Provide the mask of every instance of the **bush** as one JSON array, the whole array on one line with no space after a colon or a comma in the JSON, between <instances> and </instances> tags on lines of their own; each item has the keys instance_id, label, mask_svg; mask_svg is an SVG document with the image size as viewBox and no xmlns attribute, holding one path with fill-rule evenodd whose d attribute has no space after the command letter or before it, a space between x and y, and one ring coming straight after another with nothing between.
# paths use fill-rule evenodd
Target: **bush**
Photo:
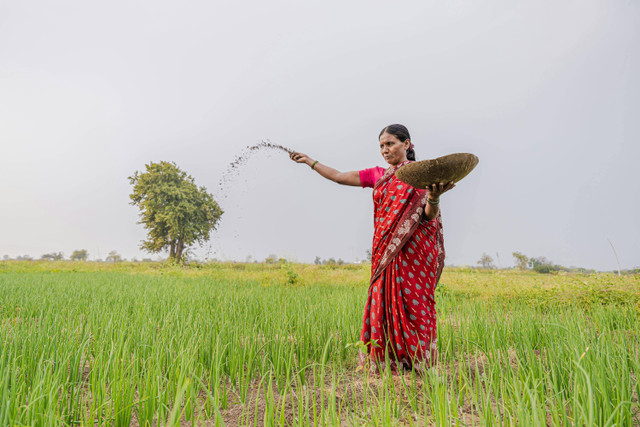
<instances>
[{"instance_id":1,"label":"bush","mask_svg":"<svg viewBox=\"0 0 640 427\"><path fill-rule=\"evenodd\" d=\"M544 274L549 274L551 271L551 266L547 264L539 264L534 267L534 271Z\"/></svg>"}]
</instances>

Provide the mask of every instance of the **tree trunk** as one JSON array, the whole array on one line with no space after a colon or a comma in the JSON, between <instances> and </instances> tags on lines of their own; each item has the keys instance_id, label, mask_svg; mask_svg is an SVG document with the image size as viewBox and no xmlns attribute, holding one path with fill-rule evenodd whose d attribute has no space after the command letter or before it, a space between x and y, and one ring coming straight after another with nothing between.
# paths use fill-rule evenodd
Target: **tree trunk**
<instances>
[{"instance_id":1,"label":"tree trunk","mask_svg":"<svg viewBox=\"0 0 640 427\"><path fill-rule=\"evenodd\" d=\"M174 240L171 240L170 243L170 259L175 259L176 249L176 245Z\"/></svg>"},{"instance_id":2,"label":"tree trunk","mask_svg":"<svg viewBox=\"0 0 640 427\"><path fill-rule=\"evenodd\" d=\"M176 250L175 259L178 261L180 261L182 256L182 253L184 249L184 243L182 239L179 239L177 243Z\"/></svg>"}]
</instances>

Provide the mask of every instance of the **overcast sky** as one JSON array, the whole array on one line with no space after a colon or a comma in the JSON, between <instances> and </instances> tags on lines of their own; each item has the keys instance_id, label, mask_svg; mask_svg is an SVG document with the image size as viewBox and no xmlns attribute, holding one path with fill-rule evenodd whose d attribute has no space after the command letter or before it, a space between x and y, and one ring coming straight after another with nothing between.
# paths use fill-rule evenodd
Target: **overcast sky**
<instances>
[{"instance_id":1,"label":"overcast sky","mask_svg":"<svg viewBox=\"0 0 640 427\"><path fill-rule=\"evenodd\" d=\"M137 247L146 234L128 197L131 189L126 178L152 161L174 161L213 193L226 212L210 243L196 252L202 257L242 260L275 254L300 261L322 258L362 259L371 244L373 225L371 190L337 186L280 153L256 153L222 191L218 186L228 164L246 147L263 139L289 146L339 170L356 170L385 164L378 150L377 134L386 124L402 123L409 127L419 160L456 152L473 152L481 158L477 169L441 200L448 264L474 265L485 251L501 266L513 265L512 251L548 258L558 264L612 270L617 264L608 239L614 244L623 269L640 265L640 2L628 0L424 1L401 2L355 1L145 1L0 1L0 257L88 249L91 258L103 258L113 249L127 258L148 256Z\"/></svg>"}]
</instances>

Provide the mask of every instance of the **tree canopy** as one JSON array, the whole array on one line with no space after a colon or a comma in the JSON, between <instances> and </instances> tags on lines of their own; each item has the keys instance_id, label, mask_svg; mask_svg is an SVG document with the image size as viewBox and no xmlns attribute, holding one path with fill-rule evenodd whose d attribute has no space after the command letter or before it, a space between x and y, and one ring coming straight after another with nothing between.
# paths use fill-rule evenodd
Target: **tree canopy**
<instances>
[{"instance_id":1,"label":"tree canopy","mask_svg":"<svg viewBox=\"0 0 640 427\"><path fill-rule=\"evenodd\" d=\"M525 255L519 252L513 252L512 254L515 259L519 269L524 270L527 268L529 262L529 258Z\"/></svg>"},{"instance_id":2,"label":"tree canopy","mask_svg":"<svg viewBox=\"0 0 640 427\"><path fill-rule=\"evenodd\" d=\"M477 263L480 264L482 268L492 269L495 268L494 261L492 257L485 253L483 253L480 259Z\"/></svg>"},{"instance_id":3,"label":"tree canopy","mask_svg":"<svg viewBox=\"0 0 640 427\"><path fill-rule=\"evenodd\" d=\"M64 256L63 252L51 252L53 253L43 254L41 257L42 261L43 260L57 261L64 260Z\"/></svg>"},{"instance_id":4,"label":"tree canopy","mask_svg":"<svg viewBox=\"0 0 640 427\"><path fill-rule=\"evenodd\" d=\"M88 257L88 252L85 248L80 250L74 250L70 257L71 260L76 261L87 261Z\"/></svg>"},{"instance_id":5,"label":"tree canopy","mask_svg":"<svg viewBox=\"0 0 640 427\"><path fill-rule=\"evenodd\" d=\"M131 204L139 208L140 222L147 230L147 239L142 241L141 249L154 253L168 250L170 259L181 260L185 249L195 243L201 244L209 239L209 234L215 227L223 212L211 194L207 192L205 187L197 187L193 178L172 162L164 162L146 164L146 172L137 172L128 178L133 188L131 195Z\"/></svg>"},{"instance_id":6,"label":"tree canopy","mask_svg":"<svg viewBox=\"0 0 640 427\"><path fill-rule=\"evenodd\" d=\"M106 258L107 263L108 262L111 262L116 263L122 261L122 259L120 255L115 250L111 250Z\"/></svg>"}]
</instances>

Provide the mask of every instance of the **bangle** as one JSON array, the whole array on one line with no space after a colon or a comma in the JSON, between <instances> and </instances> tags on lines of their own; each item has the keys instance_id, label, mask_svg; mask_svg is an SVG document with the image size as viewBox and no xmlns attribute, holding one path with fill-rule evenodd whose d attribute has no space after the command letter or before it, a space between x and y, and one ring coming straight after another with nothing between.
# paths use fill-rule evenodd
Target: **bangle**
<instances>
[{"instance_id":1,"label":"bangle","mask_svg":"<svg viewBox=\"0 0 640 427\"><path fill-rule=\"evenodd\" d=\"M318 162L318 160L316 160L316 162L315 160L311 166L311 169L314 170L315 166Z\"/></svg>"},{"instance_id":2,"label":"bangle","mask_svg":"<svg viewBox=\"0 0 640 427\"><path fill-rule=\"evenodd\" d=\"M427 198L427 202L431 205L433 206L437 206L439 203L439 197L437 200L433 201L429 198Z\"/></svg>"}]
</instances>

